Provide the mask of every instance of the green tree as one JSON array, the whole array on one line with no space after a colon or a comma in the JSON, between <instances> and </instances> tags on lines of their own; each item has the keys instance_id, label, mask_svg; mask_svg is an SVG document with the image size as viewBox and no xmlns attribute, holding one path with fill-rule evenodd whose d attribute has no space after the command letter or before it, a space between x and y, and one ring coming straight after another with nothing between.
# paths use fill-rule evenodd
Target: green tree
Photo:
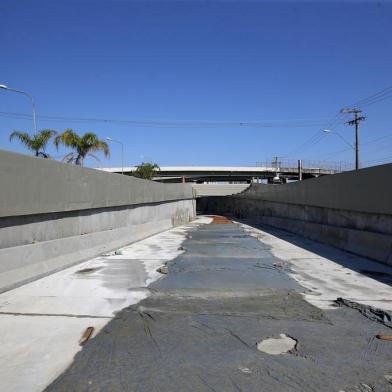
<instances>
[{"instance_id":1,"label":"green tree","mask_svg":"<svg viewBox=\"0 0 392 392\"><path fill-rule=\"evenodd\" d=\"M150 180L159 172L160 168L157 163L142 162L133 173L133 176L144 179Z\"/></svg>"},{"instance_id":2,"label":"green tree","mask_svg":"<svg viewBox=\"0 0 392 392\"><path fill-rule=\"evenodd\" d=\"M18 138L21 143L29 150L34 152L35 156L38 157L49 158L50 156L45 151L47 145L50 139L57 134L55 130L48 129L44 129L33 135L29 135L28 133L19 131L14 131L11 133L9 138L10 142L15 138Z\"/></svg>"},{"instance_id":3,"label":"green tree","mask_svg":"<svg viewBox=\"0 0 392 392\"><path fill-rule=\"evenodd\" d=\"M105 157L109 157L110 151L108 144L104 140L99 140L98 136L94 133L88 132L81 136L77 134L74 130L70 129L66 129L62 134L56 136L54 143L58 150L59 145L61 144L74 150L74 151L64 156L63 160L69 163L73 163L83 166L84 160L86 156L90 156L99 161L97 157L90 152L101 151L104 153Z\"/></svg>"}]
</instances>

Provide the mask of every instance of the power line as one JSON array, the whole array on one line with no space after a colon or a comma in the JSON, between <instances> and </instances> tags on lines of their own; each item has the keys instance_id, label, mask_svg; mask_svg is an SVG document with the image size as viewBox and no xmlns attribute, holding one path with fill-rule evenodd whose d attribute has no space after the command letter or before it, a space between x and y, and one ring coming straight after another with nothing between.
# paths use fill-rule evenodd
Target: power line
<instances>
[{"instance_id":1,"label":"power line","mask_svg":"<svg viewBox=\"0 0 392 392\"><path fill-rule=\"evenodd\" d=\"M368 164L366 163L377 163L386 162L392 160L392 156L389 156L385 157L373 160L369 160L362 163Z\"/></svg>"},{"instance_id":2,"label":"power line","mask_svg":"<svg viewBox=\"0 0 392 392\"><path fill-rule=\"evenodd\" d=\"M313 127L318 125L325 118L313 119L299 119L279 120L257 121L171 121L139 120L117 119L91 118L73 117L38 115L37 117L42 121L76 122L84 122L107 123L130 125L142 127L171 128L201 128L205 127L209 128L242 127L266 128L271 127L302 127L309 126ZM25 120L24 119L31 119L31 115L26 113L4 112L0 112L0 116L9 118Z\"/></svg>"},{"instance_id":3,"label":"power line","mask_svg":"<svg viewBox=\"0 0 392 392\"><path fill-rule=\"evenodd\" d=\"M361 99L349 106L355 107L356 109L366 107L392 97L392 85L386 88L365 98ZM378 138L362 143L362 145L366 145L374 143L381 140L384 140L392 135L385 135ZM357 117L357 114L355 119L348 122L351 126L352 125L358 126L360 121L364 119L363 117ZM347 148L346 149L335 151L331 153L325 154L323 156L339 154L347 151L351 149ZM341 116L347 115L347 113L341 112ZM358 146L358 140L356 140L356 146ZM344 117L340 117L341 119Z\"/></svg>"},{"instance_id":4,"label":"power line","mask_svg":"<svg viewBox=\"0 0 392 392\"><path fill-rule=\"evenodd\" d=\"M387 134L382 136L381 136L374 139L369 140L362 143L362 145L365 145L372 144L379 141L387 139L391 137L392 137L392 134Z\"/></svg>"},{"instance_id":5,"label":"power line","mask_svg":"<svg viewBox=\"0 0 392 392\"><path fill-rule=\"evenodd\" d=\"M300 152L302 152L311 148L315 145L319 143L325 136L322 131L319 130L308 139L303 142L302 144L295 148L289 151L289 152L282 156L283 157L287 157L291 156Z\"/></svg>"},{"instance_id":6,"label":"power line","mask_svg":"<svg viewBox=\"0 0 392 392\"><path fill-rule=\"evenodd\" d=\"M374 100L365 104L360 107L363 108L364 108L372 105L383 101L387 99L392 98L392 93L389 94L384 96L376 100Z\"/></svg>"},{"instance_id":7,"label":"power line","mask_svg":"<svg viewBox=\"0 0 392 392\"><path fill-rule=\"evenodd\" d=\"M292 156L290 155L302 153L307 150L313 147L322 141L326 136L323 130L319 130L302 144L282 157ZM339 112L327 123L323 123L323 129L334 128L339 125L344 123L345 117L348 115L345 113Z\"/></svg>"},{"instance_id":8,"label":"power line","mask_svg":"<svg viewBox=\"0 0 392 392\"><path fill-rule=\"evenodd\" d=\"M380 95L384 94L392 89L392 86L391 86L382 90L367 97L359 100L352 104L352 106L355 106L363 104L375 98Z\"/></svg>"},{"instance_id":9,"label":"power line","mask_svg":"<svg viewBox=\"0 0 392 392\"><path fill-rule=\"evenodd\" d=\"M391 97L392 97L392 85L380 91L358 101L349 106L356 107L363 107L372 105L372 104L380 102ZM302 152L311 148L317 144L324 139L322 131L318 131L307 140L301 144L301 145L287 153L284 157L292 155L293 153ZM338 112L332 120L325 125L325 129L331 128L333 129L343 123L344 123L347 118L348 113L344 112ZM361 118L355 119L348 123L358 126L355 121L361 121L365 118ZM329 154L322 154L325 155L330 155L350 150L349 149L345 149ZM369 141L370 144L374 141Z\"/></svg>"},{"instance_id":10,"label":"power line","mask_svg":"<svg viewBox=\"0 0 392 392\"><path fill-rule=\"evenodd\" d=\"M371 144L373 144L385 140L392 137L392 134L387 134L382 136L381 136L374 139L371 139L364 142L362 144L365 148L370 147L371 149L376 148L380 149L378 150L383 150L390 147L389 145L385 146L385 145L380 147ZM345 152L350 151L352 151L351 147L338 150L327 153L323 153L321 156L326 156L338 155ZM364 163L368 162L369 161L365 161Z\"/></svg>"},{"instance_id":11,"label":"power line","mask_svg":"<svg viewBox=\"0 0 392 392\"><path fill-rule=\"evenodd\" d=\"M356 107L361 108L369 106L382 101L384 100L392 97L392 86L388 86L390 87L385 88L380 91L375 93L352 104L351 107Z\"/></svg>"},{"instance_id":12,"label":"power line","mask_svg":"<svg viewBox=\"0 0 392 392\"><path fill-rule=\"evenodd\" d=\"M346 147L348 148L346 148L339 150L323 154L320 156L326 156L337 155L344 152L348 151L352 151L352 148Z\"/></svg>"}]
</instances>

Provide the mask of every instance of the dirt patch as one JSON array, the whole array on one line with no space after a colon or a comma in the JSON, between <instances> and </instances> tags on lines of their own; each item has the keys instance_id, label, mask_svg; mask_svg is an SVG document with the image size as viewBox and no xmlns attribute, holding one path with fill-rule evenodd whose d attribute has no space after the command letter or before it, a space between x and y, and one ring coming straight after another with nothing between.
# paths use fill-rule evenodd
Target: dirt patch
<instances>
[{"instance_id":1,"label":"dirt patch","mask_svg":"<svg viewBox=\"0 0 392 392\"><path fill-rule=\"evenodd\" d=\"M213 216L212 224L232 224L232 221L227 218L223 216Z\"/></svg>"}]
</instances>

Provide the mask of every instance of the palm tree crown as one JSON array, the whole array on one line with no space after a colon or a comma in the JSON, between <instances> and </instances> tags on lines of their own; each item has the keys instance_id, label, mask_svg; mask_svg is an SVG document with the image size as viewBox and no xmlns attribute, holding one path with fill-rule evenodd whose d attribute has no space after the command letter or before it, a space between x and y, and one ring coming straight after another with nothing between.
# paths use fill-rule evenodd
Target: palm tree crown
<instances>
[{"instance_id":1,"label":"palm tree crown","mask_svg":"<svg viewBox=\"0 0 392 392\"><path fill-rule=\"evenodd\" d=\"M74 152L67 154L62 160L69 162L73 162L78 165L83 165L85 157L88 155L99 161L99 159L90 152L97 151L102 151L107 158L110 154L109 145L104 141L100 140L96 134L91 132L88 132L81 136L78 135L74 130L70 129L66 129L62 134L56 136L54 143L57 149L61 144L74 150Z\"/></svg>"},{"instance_id":2,"label":"palm tree crown","mask_svg":"<svg viewBox=\"0 0 392 392\"><path fill-rule=\"evenodd\" d=\"M37 157L42 156L40 157L49 158L49 154L45 153L46 146L51 137L56 136L56 131L51 129L44 129L33 135L32 136L25 132L17 131L13 131L10 135L9 140L12 141L15 137L18 138L21 143L26 146L29 150L34 152Z\"/></svg>"}]
</instances>

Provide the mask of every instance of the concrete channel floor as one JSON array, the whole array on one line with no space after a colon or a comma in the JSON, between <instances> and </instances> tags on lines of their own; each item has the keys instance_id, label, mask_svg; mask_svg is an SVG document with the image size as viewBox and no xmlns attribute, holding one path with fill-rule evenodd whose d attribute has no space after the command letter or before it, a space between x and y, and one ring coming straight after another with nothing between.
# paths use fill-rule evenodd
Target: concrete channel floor
<instances>
[{"instance_id":1,"label":"concrete channel floor","mask_svg":"<svg viewBox=\"0 0 392 392\"><path fill-rule=\"evenodd\" d=\"M187 225L175 228L122 248L115 252L108 253L11 290L0 294L0 392L30 392L41 391L65 370L71 363L75 354L81 349L79 341L84 331L90 326L94 327L94 336L122 309L138 302L149 295L148 285L162 276L156 269L183 252L180 248L187 235L196 229L199 225L209 222L209 218L202 217Z\"/></svg>"},{"instance_id":2,"label":"concrete channel floor","mask_svg":"<svg viewBox=\"0 0 392 392\"><path fill-rule=\"evenodd\" d=\"M350 307L334 307L332 300L336 294L364 303L370 299L364 295L372 293L371 301L389 308L392 290L389 283L373 279L349 268L357 262L368 271L382 271L386 277L392 269L324 246L258 227L235 223L226 225L216 224L200 224L183 243L184 252L167 262L168 274L149 285L149 296L119 312L76 356L71 366L48 387L47 391L279 391L285 392L328 391L392 391L392 342L376 339L377 334L390 335L392 330L385 325L371 320Z\"/></svg>"}]
</instances>

